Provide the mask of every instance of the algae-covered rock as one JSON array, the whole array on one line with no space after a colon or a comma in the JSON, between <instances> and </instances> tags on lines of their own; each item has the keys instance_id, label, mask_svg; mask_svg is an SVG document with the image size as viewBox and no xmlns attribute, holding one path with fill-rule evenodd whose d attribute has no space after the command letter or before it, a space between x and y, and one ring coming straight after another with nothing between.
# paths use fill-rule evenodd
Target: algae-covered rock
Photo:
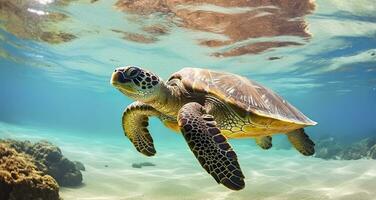
<instances>
[{"instance_id":1,"label":"algae-covered rock","mask_svg":"<svg viewBox=\"0 0 376 200\"><path fill-rule=\"evenodd\" d=\"M326 159L340 159L340 156L342 152L342 148L338 142L332 137L324 139L321 140L318 140L316 144L316 152L315 157Z\"/></svg>"},{"instance_id":2,"label":"algae-covered rock","mask_svg":"<svg viewBox=\"0 0 376 200\"><path fill-rule=\"evenodd\" d=\"M54 177L61 186L79 186L82 182L82 173L78 170L73 162L64 157L57 162L54 162L49 164L47 173Z\"/></svg>"},{"instance_id":3,"label":"algae-covered rock","mask_svg":"<svg viewBox=\"0 0 376 200\"><path fill-rule=\"evenodd\" d=\"M349 147L343 151L342 159L349 160L355 160L368 157L369 151L376 143L376 138L370 137L372 138L366 138L354 143Z\"/></svg>"},{"instance_id":4,"label":"algae-covered rock","mask_svg":"<svg viewBox=\"0 0 376 200\"><path fill-rule=\"evenodd\" d=\"M374 145L370 148L370 149L367 154L368 157L372 159L376 159L376 144Z\"/></svg>"},{"instance_id":5,"label":"algae-covered rock","mask_svg":"<svg viewBox=\"0 0 376 200\"><path fill-rule=\"evenodd\" d=\"M28 154L34 160L32 160L37 168L41 171L52 176L56 180L60 186L79 186L82 182L83 178L80 169L85 168L81 162L79 166L76 166L75 162L71 161L62 155L60 148L47 141L40 141L35 143L31 143L30 141L4 140L0 140L0 143L4 143L15 149L18 152Z\"/></svg>"},{"instance_id":6,"label":"algae-covered rock","mask_svg":"<svg viewBox=\"0 0 376 200\"><path fill-rule=\"evenodd\" d=\"M73 161L77 169L81 171L85 171L86 170L84 164L78 161Z\"/></svg>"},{"instance_id":7,"label":"algae-covered rock","mask_svg":"<svg viewBox=\"0 0 376 200\"><path fill-rule=\"evenodd\" d=\"M15 149L4 143L0 143L0 199L9 200L59 200L59 187L56 181L50 176L45 174L37 168L33 162L31 157L23 153L18 153Z\"/></svg>"},{"instance_id":8,"label":"algae-covered rock","mask_svg":"<svg viewBox=\"0 0 376 200\"><path fill-rule=\"evenodd\" d=\"M315 157L326 159L333 159L352 160L356 160L365 158L376 159L376 137L370 137L359 140L361 141L356 141L350 144L341 143L332 137L323 139L317 140L316 147L316 152Z\"/></svg>"},{"instance_id":9,"label":"algae-covered rock","mask_svg":"<svg viewBox=\"0 0 376 200\"><path fill-rule=\"evenodd\" d=\"M42 160L46 163L52 163L57 162L62 159L63 156L61 151L58 147L47 141L39 141L32 146L31 152L33 157L38 160Z\"/></svg>"}]
</instances>

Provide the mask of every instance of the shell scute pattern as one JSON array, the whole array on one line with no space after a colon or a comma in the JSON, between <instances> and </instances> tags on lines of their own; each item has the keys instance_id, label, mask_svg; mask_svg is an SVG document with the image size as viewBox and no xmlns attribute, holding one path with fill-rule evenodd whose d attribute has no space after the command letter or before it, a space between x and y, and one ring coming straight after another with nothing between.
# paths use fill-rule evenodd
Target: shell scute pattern
<instances>
[{"instance_id":1,"label":"shell scute pattern","mask_svg":"<svg viewBox=\"0 0 376 200\"><path fill-rule=\"evenodd\" d=\"M171 76L173 77L179 77L186 88L195 92L204 92L213 95L229 104L235 105L246 112L251 112L264 117L267 117L293 123L307 125L315 125L316 123L307 117L297 109L273 91L263 86L256 82L241 76L229 73L213 71L204 69L194 68L184 68Z\"/></svg>"}]
</instances>

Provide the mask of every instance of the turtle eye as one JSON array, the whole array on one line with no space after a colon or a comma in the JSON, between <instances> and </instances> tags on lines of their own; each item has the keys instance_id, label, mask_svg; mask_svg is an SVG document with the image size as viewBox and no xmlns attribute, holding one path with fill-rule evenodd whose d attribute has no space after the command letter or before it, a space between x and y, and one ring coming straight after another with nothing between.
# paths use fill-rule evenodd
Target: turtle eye
<instances>
[{"instance_id":1,"label":"turtle eye","mask_svg":"<svg viewBox=\"0 0 376 200\"><path fill-rule=\"evenodd\" d=\"M128 77L133 78L137 77L139 75L140 71L140 69L135 67L130 67L127 71L127 73L126 71Z\"/></svg>"}]
</instances>

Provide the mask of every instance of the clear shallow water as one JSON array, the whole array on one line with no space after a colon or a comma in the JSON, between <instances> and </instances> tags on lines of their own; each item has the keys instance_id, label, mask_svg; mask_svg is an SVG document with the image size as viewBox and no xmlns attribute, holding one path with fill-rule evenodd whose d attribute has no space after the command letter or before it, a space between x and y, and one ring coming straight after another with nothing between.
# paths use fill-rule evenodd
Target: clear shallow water
<instances>
[{"instance_id":1,"label":"clear shallow water","mask_svg":"<svg viewBox=\"0 0 376 200\"><path fill-rule=\"evenodd\" d=\"M115 1L100 1L93 3L86 1L73 1L66 5L52 4L43 5L35 1L21 8L23 14L36 16L29 8L51 13L58 12L67 15L66 20L54 22L37 29L37 25L46 23L38 18L28 18L24 21L16 21L17 17L9 17L3 9L1 14L0 45L0 106L1 136L29 139L46 138L58 143L68 156L81 159L89 167L84 177L85 186L78 189L61 189L61 195L67 199L75 199L77 194L83 199L148 199L152 197L164 199L192 195L186 199L239 199L252 196L256 199L299 199L303 197L310 199L371 199L375 195L371 189L375 184L375 160L345 161L325 161L315 158L304 158L292 150L278 150L260 151L251 140L232 141L247 179L245 190L237 193L216 185L212 179L204 173L189 151L181 136L173 133L156 120L151 121L151 129L158 154L156 158L148 159L137 153L123 135L120 125L120 118L123 110L131 101L110 86L109 77L115 67L130 64L144 66L166 79L174 72L185 66L192 66L227 71L240 74L266 85L279 93L308 116L320 124L306 131L315 139L329 135L339 138L347 142L374 135L376 131L374 115L376 111L376 48L375 0L353 1L315 1L316 8L309 14L302 15L311 36L287 35L265 35L241 40L237 38L232 44L218 47L209 47L198 44L202 38L224 38L232 36L213 33L170 23L168 33L159 35L155 42L140 42L139 35L127 35L122 32L142 33L141 29L146 24L165 20L163 14L146 17L114 7ZM255 54L251 53L237 56L221 57L211 56L217 52L221 52L238 47L245 43L258 41L286 41L301 42L302 45L271 48ZM39 32L45 29L63 31L75 35L75 40L54 44L50 40L44 41ZM243 12L244 8L209 6L196 8L220 12ZM131 168L131 162L150 160L158 166L139 170ZM105 162L114 168L103 168ZM24 30L25 24L29 24L32 28ZM0 5L6 5L3 0Z\"/></svg>"},{"instance_id":2,"label":"clear shallow water","mask_svg":"<svg viewBox=\"0 0 376 200\"><path fill-rule=\"evenodd\" d=\"M146 158L138 155L135 150L128 148L131 144L123 141L118 138L111 138L100 136L90 137L90 141L80 133L69 133L52 130L39 130L34 127L28 128L21 128L7 124L1 124L0 136L21 139L28 139L33 141L44 139L51 141L60 146L67 157L74 160L79 160L85 163L86 171L83 172L84 180L84 186L77 188L61 188L61 196L65 199L99 199L103 200L124 199L247 199L275 199L279 200L290 199L374 199L376 183L375 160L342 161L334 160L328 161L317 158L309 158L301 156L292 150L279 150L273 149L266 151L262 151L252 143L241 141L232 142L239 158L242 169L246 176L246 188L238 192L228 190L218 185L200 167L190 151L185 146L184 139L177 134L154 134L158 154L152 158ZM131 165L136 162L153 162L156 167L144 167L140 169L134 169ZM156 128L151 129L156 133Z\"/></svg>"}]
</instances>

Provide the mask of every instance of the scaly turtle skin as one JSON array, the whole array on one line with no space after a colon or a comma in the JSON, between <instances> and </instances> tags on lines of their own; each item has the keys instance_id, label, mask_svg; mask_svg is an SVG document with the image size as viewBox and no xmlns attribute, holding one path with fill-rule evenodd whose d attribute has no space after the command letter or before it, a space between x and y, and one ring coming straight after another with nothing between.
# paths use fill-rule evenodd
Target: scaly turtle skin
<instances>
[{"instance_id":1,"label":"scaly turtle skin","mask_svg":"<svg viewBox=\"0 0 376 200\"><path fill-rule=\"evenodd\" d=\"M278 133L285 133L292 144L303 155L309 156L314 154L314 144L305 132L304 127L316 124L281 97L269 89L255 82L238 75L227 73L195 68L185 68L173 74L166 83L153 73L135 66L129 66L121 68L117 68L112 75L111 82L118 90L136 101L126 108L123 115L122 122L124 132L139 152L147 156L153 156L156 152L152 138L147 128L149 117L154 116L159 117L166 126L176 131L180 131L197 159L202 166L216 181L233 190L239 190L245 187L243 174L237 160L237 156L226 139L233 138L254 138L259 146L264 149L269 149L272 145L272 135Z\"/></svg>"}]
</instances>

